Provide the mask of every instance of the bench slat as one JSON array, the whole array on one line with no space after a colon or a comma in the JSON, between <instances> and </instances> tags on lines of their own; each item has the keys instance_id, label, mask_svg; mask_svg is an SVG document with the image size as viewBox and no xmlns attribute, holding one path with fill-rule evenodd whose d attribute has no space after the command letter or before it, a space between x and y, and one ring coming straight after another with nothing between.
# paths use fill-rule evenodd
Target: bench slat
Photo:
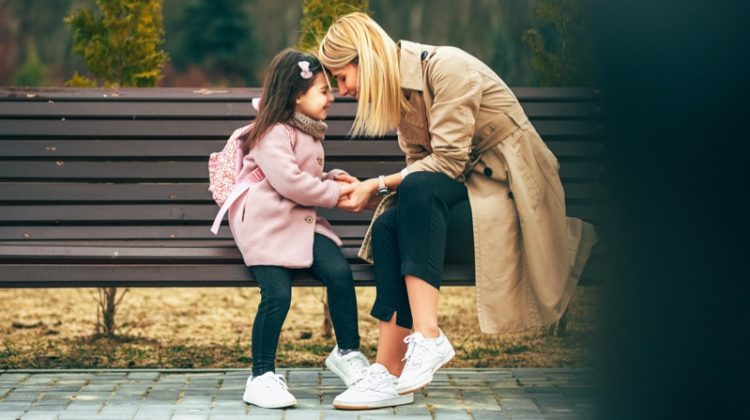
<instances>
[{"instance_id":1,"label":"bench slat","mask_svg":"<svg viewBox=\"0 0 750 420\"><path fill-rule=\"evenodd\" d=\"M226 140L196 140L188 141L166 140L31 140L14 139L16 140L0 140L0 158L46 158L50 159L117 158L186 158L207 159L208 155L223 148ZM327 158L347 158L352 157L373 159L378 157L403 159L403 153L396 142L391 140L329 140L324 143ZM574 157L579 158L594 158L600 156L603 145L596 141L563 140L548 142L548 146L558 158Z\"/></svg>"},{"instance_id":2,"label":"bench slat","mask_svg":"<svg viewBox=\"0 0 750 420\"><path fill-rule=\"evenodd\" d=\"M189 138L203 137L224 138L243 123L239 120L183 120L179 121L159 120L112 120L108 119L94 120L48 120L4 119L0 128L0 138L32 136L37 137L61 137L72 138L88 136L121 138L126 137L166 137ZM599 121L580 120L534 121L534 126L543 138L547 136L588 136L599 135L603 132ZM347 137L352 125L352 120L334 120L328 122L329 127L327 137Z\"/></svg>"},{"instance_id":3,"label":"bench slat","mask_svg":"<svg viewBox=\"0 0 750 420\"><path fill-rule=\"evenodd\" d=\"M232 237L216 238L152 240L132 237L119 240L94 240L90 239L46 240L41 239L17 241L0 240L0 260L14 260L25 258L37 260L47 258L68 257L83 258L92 263L99 259L110 260L118 257L121 261L156 260L175 262L181 260L202 259L206 260L229 259L241 260L241 255ZM348 259L358 259L357 253L361 245L366 226L362 226L362 234L351 238L342 238L342 250ZM598 246L592 255L600 255L602 249Z\"/></svg>"},{"instance_id":4,"label":"bench slat","mask_svg":"<svg viewBox=\"0 0 750 420\"><path fill-rule=\"evenodd\" d=\"M120 223L141 222L181 223L185 222L210 224L216 215L217 209L215 204L166 204L144 205L135 204L101 205L67 205L51 204L38 206L28 205L5 205L0 208L0 223L34 220L40 222L81 222L86 221L100 223ZM365 223L369 222L372 216L371 210L355 214L336 209L320 209L319 214L332 222L346 222L359 221ZM606 212L600 205L590 204L576 204L568 207L567 212L570 216L579 217L589 221L600 221Z\"/></svg>"},{"instance_id":5,"label":"bench slat","mask_svg":"<svg viewBox=\"0 0 750 420\"><path fill-rule=\"evenodd\" d=\"M82 101L107 102L127 102L137 100L148 100L156 102L168 101L199 102L225 102L229 100L245 100L250 97L256 97L262 95L262 88L216 88L212 89L178 88L121 88L117 89L99 88L36 88L2 87L0 91L0 101L26 102L57 100L81 102ZM601 95L598 89L585 87L513 87L513 92L520 101L559 100L601 100ZM354 98L335 96L337 101L343 101L354 102Z\"/></svg>"},{"instance_id":6,"label":"bench slat","mask_svg":"<svg viewBox=\"0 0 750 420\"><path fill-rule=\"evenodd\" d=\"M22 243L31 240L58 240L62 241L71 240L130 240L137 238L144 240L164 240L201 239L211 240L232 239L231 233L227 225L223 225L215 237L209 230L209 226L163 225L141 225L113 226L101 225L91 226L87 225L79 226L34 226L0 226L0 238L6 242L14 240ZM355 238L359 239L363 238L367 228L366 224L351 224L339 223L332 226L334 230L343 240Z\"/></svg>"},{"instance_id":7,"label":"bench slat","mask_svg":"<svg viewBox=\"0 0 750 420\"><path fill-rule=\"evenodd\" d=\"M257 285L249 271L243 264L186 264L164 265L140 264L79 264L66 262L65 264L0 264L0 288L24 287L29 288L102 287L256 287ZM441 286L472 286L474 282L473 266L468 265L446 265L441 282ZM374 276L370 264L351 264L356 286L374 286ZM584 271L581 282L586 285L607 274L606 262L591 261ZM294 274L294 286L321 286L323 285L306 271L299 271Z\"/></svg>"},{"instance_id":8,"label":"bench slat","mask_svg":"<svg viewBox=\"0 0 750 420\"><path fill-rule=\"evenodd\" d=\"M166 264L170 261L216 262L223 261L231 261L236 263L242 260L241 254L232 240L221 240L219 241L188 241L169 243L163 243L159 246L155 246L153 242L135 241L128 241L117 244L97 242L74 242L58 241L54 244L42 241L35 241L32 245L20 243L7 245L0 242L0 261L23 259L28 261L33 260L53 260L61 257L71 260L82 260L87 263L94 263L98 261L117 261L124 263L162 261ZM355 260L358 247L350 246L342 248L346 258Z\"/></svg>"},{"instance_id":9,"label":"bench slat","mask_svg":"<svg viewBox=\"0 0 750 420\"><path fill-rule=\"evenodd\" d=\"M0 202L64 202L68 201L87 202L164 202L211 201L212 199L207 183L179 183L169 184L137 183L127 184L92 183L55 182L0 182ZM586 183L570 183L565 186L566 199L571 200L598 200L606 197L603 185L588 182Z\"/></svg>"},{"instance_id":10,"label":"bench slat","mask_svg":"<svg viewBox=\"0 0 750 420\"><path fill-rule=\"evenodd\" d=\"M55 264L0 264L0 288L15 287L103 287L108 286L131 287L196 287L257 286L249 270L242 264L218 264L202 265L198 264L172 265L126 264L77 264L67 263L63 265ZM473 284L473 267L468 266L447 265L444 271L442 285L448 286L461 285L465 286ZM373 286L374 282L371 265L363 264L352 264L356 286ZM302 271L294 274L294 286L321 286L320 282L312 277L309 273Z\"/></svg>"},{"instance_id":11,"label":"bench slat","mask_svg":"<svg viewBox=\"0 0 750 420\"><path fill-rule=\"evenodd\" d=\"M62 160L58 161L0 161L0 180L61 180L89 180L97 182L133 180L145 180L151 182L162 182L180 180L191 182L198 181L208 182L207 160L198 162L190 161L185 162L179 161L130 162L126 161L96 162ZM326 158L326 168L340 168L359 178L372 178L381 174L399 172L405 165L401 159L394 161L371 162L341 161ZM564 182L576 179L594 179L601 177L603 168L601 164L595 161L573 162L560 161L560 175Z\"/></svg>"},{"instance_id":12,"label":"bench slat","mask_svg":"<svg viewBox=\"0 0 750 420\"><path fill-rule=\"evenodd\" d=\"M0 114L5 118L53 119L57 117L97 119L158 119L221 119L250 120L257 116L249 101L225 102L192 102L164 101L160 102L148 101L118 102L27 101L29 102L0 102ZM529 118L589 118L598 116L601 112L599 102L529 102L522 105ZM328 111L328 119L353 119L358 105L354 102L335 101Z\"/></svg>"}]
</instances>

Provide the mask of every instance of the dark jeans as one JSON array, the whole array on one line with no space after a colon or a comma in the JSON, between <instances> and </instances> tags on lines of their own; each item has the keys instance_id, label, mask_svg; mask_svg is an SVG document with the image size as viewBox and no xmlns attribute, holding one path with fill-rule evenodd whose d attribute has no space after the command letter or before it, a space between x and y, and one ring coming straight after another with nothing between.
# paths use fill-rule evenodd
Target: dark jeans
<instances>
[{"instance_id":1,"label":"dark jeans","mask_svg":"<svg viewBox=\"0 0 750 420\"><path fill-rule=\"evenodd\" d=\"M395 311L397 325L407 328L412 328L412 318L404 276L412 275L422 279L439 290L444 262L474 264L473 231L471 209L465 185L443 174L422 171L409 174L398 187L398 199L396 207L385 212L375 221L372 233L372 245L377 297L370 315L380 320L389 321Z\"/></svg>"},{"instance_id":2,"label":"dark jeans","mask_svg":"<svg viewBox=\"0 0 750 420\"><path fill-rule=\"evenodd\" d=\"M260 287L261 299L253 325L252 338L253 375L258 376L275 369L275 359L280 333L290 306L292 286L292 275L295 270L277 266L251 266L249 268ZM313 246L313 264L308 270L326 285L329 308L339 348L346 349L359 349L359 341L356 297L351 269L340 248L329 238L316 233Z\"/></svg>"}]
</instances>

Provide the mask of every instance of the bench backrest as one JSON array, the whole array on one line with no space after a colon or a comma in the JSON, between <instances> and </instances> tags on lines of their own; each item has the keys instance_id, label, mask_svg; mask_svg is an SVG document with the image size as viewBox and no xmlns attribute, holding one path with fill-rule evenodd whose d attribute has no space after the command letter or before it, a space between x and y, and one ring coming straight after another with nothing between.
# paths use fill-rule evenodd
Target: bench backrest
<instances>
[{"instance_id":1,"label":"bench backrest","mask_svg":"<svg viewBox=\"0 0 750 420\"><path fill-rule=\"evenodd\" d=\"M220 150L231 131L254 117L250 99L260 94L259 89L201 90L167 88L107 90L106 89L0 89L0 241L61 241L82 242L94 240L161 241L204 241L208 244L232 240L226 223L215 237L208 229L218 209L207 190L207 158L210 152ZM516 93L532 122L560 161L569 214L599 224L604 221L604 198L599 93L592 89L517 88ZM403 169L404 161L393 134L379 139L350 139L348 135L357 105L349 99L337 98L329 113L326 149L328 169L339 167L362 179ZM345 241L351 244L361 240L372 213L355 214L334 210L321 210Z\"/></svg>"}]
</instances>

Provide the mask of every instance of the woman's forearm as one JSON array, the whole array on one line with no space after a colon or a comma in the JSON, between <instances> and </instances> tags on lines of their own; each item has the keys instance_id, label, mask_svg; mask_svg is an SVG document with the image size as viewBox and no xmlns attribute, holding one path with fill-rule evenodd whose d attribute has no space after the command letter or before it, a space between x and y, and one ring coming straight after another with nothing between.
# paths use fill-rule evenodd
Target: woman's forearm
<instances>
[{"instance_id":1,"label":"woman's forearm","mask_svg":"<svg viewBox=\"0 0 750 420\"><path fill-rule=\"evenodd\" d=\"M394 191L396 190L403 180L401 172L388 175L384 176L384 182L386 186L389 190ZM372 196L376 194L379 187L379 178L371 178L361 182L366 183L371 192Z\"/></svg>"}]
</instances>

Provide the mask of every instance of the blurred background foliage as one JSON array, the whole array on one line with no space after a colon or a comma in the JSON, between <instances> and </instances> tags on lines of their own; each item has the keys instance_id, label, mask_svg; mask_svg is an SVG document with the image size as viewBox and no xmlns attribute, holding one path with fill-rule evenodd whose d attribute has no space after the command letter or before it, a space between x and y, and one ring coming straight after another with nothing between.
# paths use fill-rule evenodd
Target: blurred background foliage
<instances>
[{"instance_id":1,"label":"blurred background foliage","mask_svg":"<svg viewBox=\"0 0 750 420\"><path fill-rule=\"evenodd\" d=\"M510 86L535 86L590 85L595 83L589 39L584 16L589 0L386 0L360 1L280 0L162 0L164 37L162 47L169 57L156 86L225 87L259 86L267 62L276 52L287 46L311 45L312 40L303 36L317 33L330 22L325 9L337 4L337 10L345 10L344 3L366 8L394 39L406 39L430 44L459 46L491 65ZM37 86L61 86L76 73L90 74L82 58L73 52L73 32L62 20L80 7L96 8L95 0L0 0L0 85Z\"/></svg>"},{"instance_id":2,"label":"blurred background foliage","mask_svg":"<svg viewBox=\"0 0 750 420\"><path fill-rule=\"evenodd\" d=\"M97 8L77 8L63 20L73 31L73 51L84 59L88 70L107 87L153 87L162 77L162 70L168 59L167 55L161 48L164 36L161 0L96 0ZM65 83L69 86L88 87L96 85L97 81L75 73L72 78Z\"/></svg>"}]
</instances>

